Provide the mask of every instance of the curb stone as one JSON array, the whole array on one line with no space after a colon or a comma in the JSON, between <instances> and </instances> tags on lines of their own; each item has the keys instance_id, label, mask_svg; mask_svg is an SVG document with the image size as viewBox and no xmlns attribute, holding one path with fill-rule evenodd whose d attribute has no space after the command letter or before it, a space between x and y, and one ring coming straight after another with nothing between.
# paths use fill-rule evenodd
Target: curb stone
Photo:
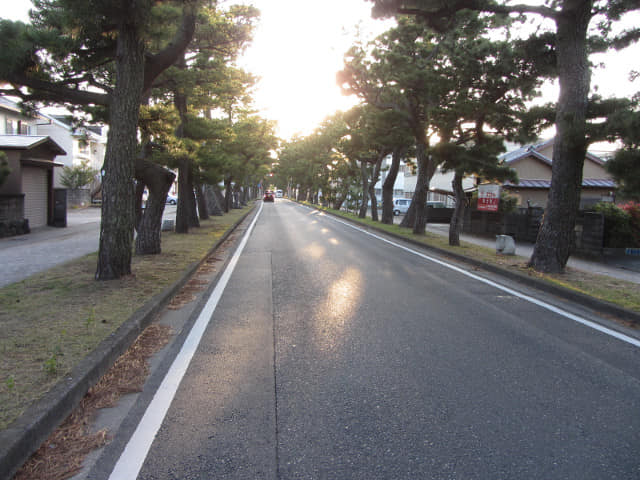
<instances>
[{"instance_id":1,"label":"curb stone","mask_svg":"<svg viewBox=\"0 0 640 480\"><path fill-rule=\"evenodd\" d=\"M327 214L356 225L364 229L378 232L387 236L436 253L484 270L491 273L503 276L511 280L550 294L578 303L600 313L614 316L640 327L640 313L627 309L606 301L566 288L545 282L523 274L515 272L453 252L398 235L375 226L363 224L308 204L299 204L323 212Z\"/></svg>"},{"instance_id":2,"label":"curb stone","mask_svg":"<svg viewBox=\"0 0 640 480\"><path fill-rule=\"evenodd\" d=\"M256 204L232 226L225 233L204 256L201 260L187 267L179 280L151 298L114 332L102 341L94 351L87 355L81 363L73 369L67 377L61 380L41 398L28 407L26 411L6 428L0 432L0 479L11 479L15 473L74 409L93 385L97 383L118 358L124 353L140 334L188 281L210 254L219 248L248 216L256 213ZM213 282L217 282L217 275Z\"/></svg>"}]
</instances>

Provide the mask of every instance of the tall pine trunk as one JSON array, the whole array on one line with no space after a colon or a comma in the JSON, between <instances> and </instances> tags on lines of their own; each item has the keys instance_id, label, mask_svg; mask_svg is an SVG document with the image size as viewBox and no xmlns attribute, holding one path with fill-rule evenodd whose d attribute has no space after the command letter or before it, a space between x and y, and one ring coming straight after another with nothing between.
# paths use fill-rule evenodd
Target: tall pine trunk
<instances>
[{"instance_id":1,"label":"tall pine trunk","mask_svg":"<svg viewBox=\"0 0 640 480\"><path fill-rule=\"evenodd\" d=\"M219 186L217 185L213 185L215 186L212 186L213 193L217 202L218 206L220 210L219 213L214 213L217 215L223 215L225 212L224 206L225 200L224 196Z\"/></svg>"},{"instance_id":2,"label":"tall pine trunk","mask_svg":"<svg viewBox=\"0 0 640 480\"><path fill-rule=\"evenodd\" d=\"M426 204L428 196L429 186L430 180L433 174L432 169L432 163L427 153L427 143L422 141L417 143L417 154L418 174L416 184L416 188L412 203L415 207L415 219L413 227L413 233L418 234L424 234L427 222L427 213Z\"/></svg>"},{"instance_id":3,"label":"tall pine trunk","mask_svg":"<svg viewBox=\"0 0 640 480\"><path fill-rule=\"evenodd\" d=\"M366 218L366 214L368 207L368 200L369 190L368 186L369 184L368 173L365 161L361 161L360 164L361 175L362 189L362 200L359 211L358 217L363 219Z\"/></svg>"},{"instance_id":4,"label":"tall pine trunk","mask_svg":"<svg viewBox=\"0 0 640 480\"><path fill-rule=\"evenodd\" d=\"M382 187L382 218L381 220L383 224L393 224L393 199L394 187L397 177L399 169L400 161L403 155L403 148L394 148L392 155L392 162Z\"/></svg>"},{"instance_id":5,"label":"tall pine trunk","mask_svg":"<svg viewBox=\"0 0 640 480\"><path fill-rule=\"evenodd\" d=\"M203 189L203 185L197 183L195 186L196 197L198 208L198 213L201 220L205 220L209 218L209 211L207 201Z\"/></svg>"},{"instance_id":6,"label":"tall pine trunk","mask_svg":"<svg viewBox=\"0 0 640 480\"><path fill-rule=\"evenodd\" d=\"M206 183L203 187L205 200L207 205L207 210L210 216L219 216L223 215L222 207L217 196L213 186Z\"/></svg>"},{"instance_id":7,"label":"tall pine trunk","mask_svg":"<svg viewBox=\"0 0 640 480\"><path fill-rule=\"evenodd\" d=\"M175 179L174 173L154 163L140 159L136 161L136 177L141 185L147 185L149 192L146 206L137 224L137 234L135 242L135 250L137 255L161 254L161 240L162 218L168 193Z\"/></svg>"},{"instance_id":8,"label":"tall pine trunk","mask_svg":"<svg viewBox=\"0 0 640 480\"><path fill-rule=\"evenodd\" d=\"M369 197L371 200L371 216L372 220L377 222L379 219L378 214L377 199L375 193L375 186L379 179L381 166L383 160L386 156L387 152L379 152L374 168L371 181L369 185Z\"/></svg>"},{"instance_id":9,"label":"tall pine trunk","mask_svg":"<svg viewBox=\"0 0 640 480\"><path fill-rule=\"evenodd\" d=\"M557 106L556 119L556 135L553 151L552 177L547 206L531 259L529 265L539 272L556 273L562 272L569 258L574 241L574 230L580 198L584 161L587 149L586 133L586 116L590 83L590 68L588 63L586 42L588 25L591 18L592 2L587 0L578 0L570 2L564 2L563 11L556 19L557 31L557 63L560 87L560 95Z\"/></svg>"},{"instance_id":10,"label":"tall pine trunk","mask_svg":"<svg viewBox=\"0 0 640 480\"><path fill-rule=\"evenodd\" d=\"M109 112L109 129L103 169L104 173L102 180L102 218L100 232L98 262L95 276L96 280L105 280L116 279L131 273L132 246L135 222L134 193L134 174L137 143L137 129L144 78L144 44L139 35L136 25L125 24L120 26L118 33L115 69L116 82L111 97Z\"/></svg>"},{"instance_id":11,"label":"tall pine trunk","mask_svg":"<svg viewBox=\"0 0 640 480\"><path fill-rule=\"evenodd\" d=\"M465 211L465 198L462 181L463 179L463 173L456 171L452 183L452 188L454 192L456 203L450 223L449 234L449 245L456 246L460 246L460 235L462 231Z\"/></svg>"}]
</instances>

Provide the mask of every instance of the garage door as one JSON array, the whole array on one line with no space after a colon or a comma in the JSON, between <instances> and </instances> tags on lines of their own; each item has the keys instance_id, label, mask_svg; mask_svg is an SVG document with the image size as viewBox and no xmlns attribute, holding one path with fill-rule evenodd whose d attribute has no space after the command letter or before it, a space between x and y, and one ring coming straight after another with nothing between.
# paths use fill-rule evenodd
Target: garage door
<instances>
[{"instance_id":1,"label":"garage door","mask_svg":"<svg viewBox=\"0 0 640 480\"><path fill-rule=\"evenodd\" d=\"M24 212L25 216L29 221L30 228L47 225L48 197L48 173L46 169L30 167L22 167L22 177L23 193L25 194L24 203Z\"/></svg>"}]
</instances>

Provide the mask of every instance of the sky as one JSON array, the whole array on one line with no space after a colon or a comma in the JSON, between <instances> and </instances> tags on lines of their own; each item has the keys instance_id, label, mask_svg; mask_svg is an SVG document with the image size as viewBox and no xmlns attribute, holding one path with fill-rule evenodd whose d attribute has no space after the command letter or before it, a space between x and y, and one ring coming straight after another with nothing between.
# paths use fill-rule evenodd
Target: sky
<instances>
[{"instance_id":1,"label":"sky","mask_svg":"<svg viewBox=\"0 0 640 480\"><path fill-rule=\"evenodd\" d=\"M251 3L262 11L261 20L255 32L253 42L240 62L241 66L260 77L255 94L255 104L264 117L278 122L278 135L286 139L297 133L308 135L327 117L339 109L346 110L356 103L356 98L342 96L334 75L343 67L343 55L360 33L363 38L371 39L391 26L392 22L370 19L371 3L364 0L332 0L312 1L290 0L223 0L224 3ZM640 90L640 80L632 84L627 80L631 69L640 70L640 44L622 53L601 55L595 60L606 63L606 67L594 71L592 84L598 86L598 92L605 96L630 95ZM4 18L27 21L31 0L13 0L2 8L0 16ZM557 101L557 87L544 88L545 101ZM640 24L640 13L632 21Z\"/></svg>"}]
</instances>

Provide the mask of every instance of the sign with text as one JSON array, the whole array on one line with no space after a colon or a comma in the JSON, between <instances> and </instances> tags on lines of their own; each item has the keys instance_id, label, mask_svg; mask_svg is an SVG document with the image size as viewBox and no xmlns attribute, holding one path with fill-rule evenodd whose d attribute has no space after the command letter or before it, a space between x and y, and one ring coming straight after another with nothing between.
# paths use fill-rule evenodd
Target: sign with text
<instances>
[{"instance_id":1,"label":"sign with text","mask_svg":"<svg viewBox=\"0 0 640 480\"><path fill-rule=\"evenodd\" d=\"M491 211L495 212L498 211L499 202L500 198L500 185L478 185L478 202L477 209L483 211Z\"/></svg>"}]
</instances>

